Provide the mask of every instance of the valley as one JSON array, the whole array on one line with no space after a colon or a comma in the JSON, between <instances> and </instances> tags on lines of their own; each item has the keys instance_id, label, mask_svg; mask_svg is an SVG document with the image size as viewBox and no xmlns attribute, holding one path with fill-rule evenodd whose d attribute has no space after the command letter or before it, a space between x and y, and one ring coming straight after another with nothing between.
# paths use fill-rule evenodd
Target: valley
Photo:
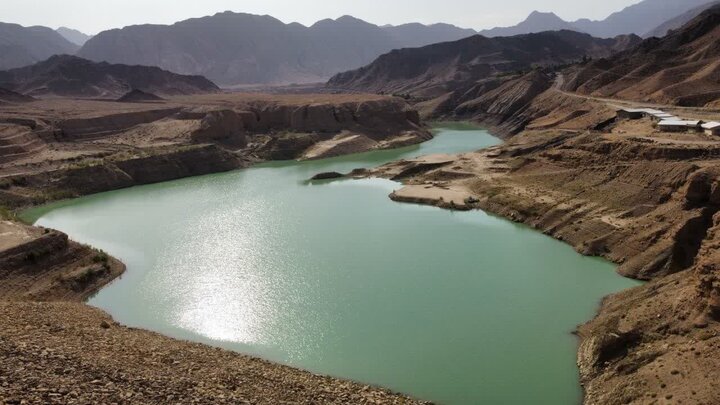
<instances>
[{"instance_id":1,"label":"valley","mask_svg":"<svg viewBox=\"0 0 720 405\"><path fill-rule=\"evenodd\" d=\"M168 403L465 403L706 404L720 403L720 387L713 377L720 365L720 277L717 251L720 226L720 8L716 2L645 0L596 21L563 19L550 12L534 12L517 26L474 31L447 24L374 25L348 15L307 26L252 14L226 12L167 25L153 24L113 29L91 36L75 30L0 24L0 69L0 359L11 366L0 372L0 398L7 403Z\"/></svg>"}]
</instances>

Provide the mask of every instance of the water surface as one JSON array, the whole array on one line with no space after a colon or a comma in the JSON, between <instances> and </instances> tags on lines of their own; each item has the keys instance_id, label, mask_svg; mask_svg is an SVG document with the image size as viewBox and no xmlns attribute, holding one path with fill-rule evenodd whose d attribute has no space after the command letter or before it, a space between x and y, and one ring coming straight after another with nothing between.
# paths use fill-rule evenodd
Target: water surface
<instances>
[{"instance_id":1,"label":"water surface","mask_svg":"<svg viewBox=\"0 0 720 405\"><path fill-rule=\"evenodd\" d=\"M386 196L400 185L384 179L348 180L310 184L305 181L316 173L374 166L395 159L434 153L476 150L500 142L484 131L461 127L443 128L435 139L420 146L311 162L266 164L256 168L104 193L36 209L26 214L40 225L61 229L75 239L103 249L127 263L128 272L89 302L107 311L122 323L248 353L317 372L384 386L422 398L449 404L577 404L581 395L575 363L576 339L571 333L577 325L591 318L601 297L635 283L617 276L611 263L581 256L567 246L530 229L480 212L451 212L429 207L394 203Z\"/></svg>"}]
</instances>

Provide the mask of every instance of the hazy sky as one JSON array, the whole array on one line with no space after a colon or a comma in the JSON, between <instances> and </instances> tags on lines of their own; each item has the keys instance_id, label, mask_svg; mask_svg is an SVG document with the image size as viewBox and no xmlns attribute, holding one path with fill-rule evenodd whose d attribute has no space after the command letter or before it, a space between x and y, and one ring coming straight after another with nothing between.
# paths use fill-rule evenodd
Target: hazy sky
<instances>
[{"instance_id":1,"label":"hazy sky","mask_svg":"<svg viewBox=\"0 0 720 405\"><path fill-rule=\"evenodd\" d=\"M299 22L307 26L322 18L335 18L347 14L378 24L397 24L409 22L433 23L446 22L465 27L478 29L512 25L523 19L533 10L552 11L567 20L582 18L602 19L613 12L635 3L640 0L406 0L402 1L392 0L0 0L0 21L17 23L23 25L42 25L54 28L66 26L93 34L106 29L145 23L167 24L188 18L208 15L227 10L257 14L269 14L285 22Z\"/></svg>"}]
</instances>

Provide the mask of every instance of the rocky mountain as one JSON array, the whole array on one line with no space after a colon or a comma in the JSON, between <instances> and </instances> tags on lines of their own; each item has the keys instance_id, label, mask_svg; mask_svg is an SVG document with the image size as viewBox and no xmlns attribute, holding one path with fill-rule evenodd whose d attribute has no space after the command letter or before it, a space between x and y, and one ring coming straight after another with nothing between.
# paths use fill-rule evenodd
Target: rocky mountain
<instances>
[{"instance_id":1,"label":"rocky mountain","mask_svg":"<svg viewBox=\"0 0 720 405\"><path fill-rule=\"evenodd\" d=\"M550 31L540 33L506 37L489 38L478 35L457 41L431 45L420 48L396 50L383 55L365 67L335 75L328 83L328 87L349 90L394 93L403 93L425 98L437 97L448 92L474 85L478 81L492 77L505 75L519 71L526 71L538 66L560 65L575 62L587 57L603 57L640 41L640 37L620 37L613 39L600 39L572 31Z\"/></svg>"},{"instance_id":2,"label":"rocky mountain","mask_svg":"<svg viewBox=\"0 0 720 405\"><path fill-rule=\"evenodd\" d=\"M73 43L80 47L84 45L92 36L81 32L77 30L65 27L59 27L56 31L66 39L72 43Z\"/></svg>"},{"instance_id":3,"label":"rocky mountain","mask_svg":"<svg viewBox=\"0 0 720 405\"><path fill-rule=\"evenodd\" d=\"M55 31L49 28L37 26L31 27L26 27L16 24L0 23L0 70L5 70L30 65L46 59L55 54L73 54L78 50L78 46L68 41Z\"/></svg>"},{"instance_id":4,"label":"rocky mountain","mask_svg":"<svg viewBox=\"0 0 720 405\"><path fill-rule=\"evenodd\" d=\"M547 31L568 30L578 30L572 24L563 20L552 12L542 12L534 11L525 20L514 26L508 27L498 27L486 30L480 31L479 34L488 37L510 36Z\"/></svg>"},{"instance_id":5,"label":"rocky mountain","mask_svg":"<svg viewBox=\"0 0 720 405\"><path fill-rule=\"evenodd\" d=\"M71 97L106 98L116 99L135 89L159 95L178 95L215 92L219 90L217 86L202 76L187 76L168 72L156 67L136 66L92 62L75 56L59 55L30 66L0 72L0 87L16 92L33 96L52 97Z\"/></svg>"},{"instance_id":6,"label":"rocky mountain","mask_svg":"<svg viewBox=\"0 0 720 405\"><path fill-rule=\"evenodd\" d=\"M678 16L667 21L659 26L648 32L642 36L647 38L652 37L662 37L668 34L669 31L680 28L699 15L704 11L715 5L720 4L720 1L716 0L692 9Z\"/></svg>"},{"instance_id":7,"label":"rocky mountain","mask_svg":"<svg viewBox=\"0 0 720 405\"><path fill-rule=\"evenodd\" d=\"M701 106L715 103L717 105L720 99L720 4L707 10L678 30L674 31L664 38L649 38L635 48L618 54L606 59L601 59L575 69L566 82L565 88L579 93L638 100L659 102L690 106Z\"/></svg>"},{"instance_id":8,"label":"rocky mountain","mask_svg":"<svg viewBox=\"0 0 720 405\"><path fill-rule=\"evenodd\" d=\"M572 30L587 33L593 36L603 38L612 38L619 35L631 34L642 35L649 35L666 23L670 24L672 28L677 28L707 8L708 0L644 0L612 14L603 20L596 20L582 19L575 21L565 21L553 13L546 13L535 11L529 15L527 19L514 26L508 27L500 27L482 31L479 34L489 37L502 36L508 36L554 30ZM697 8L701 8L693 15L683 20L681 16ZM680 24L668 22L677 18L681 20Z\"/></svg>"},{"instance_id":9,"label":"rocky mountain","mask_svg":"<svg viewBox=\"0 0 720 405\"><path fill-rule=\"evenodd\" d=\"M346 15L335 20L322 20L309 27L296 23L286 24L272 17L238 13L225 12L211 16L186 20L170 25L138 25L102 32L88 41L77 54L81 57L96 61L154 66L182 74L202 75L222 85L305 83L323 81L339 72L365 65L380 55L392 49L460 39L474 32L443 24L429 26L410 24L394 27L380 27Z\"/></svg>"}]
</instances>

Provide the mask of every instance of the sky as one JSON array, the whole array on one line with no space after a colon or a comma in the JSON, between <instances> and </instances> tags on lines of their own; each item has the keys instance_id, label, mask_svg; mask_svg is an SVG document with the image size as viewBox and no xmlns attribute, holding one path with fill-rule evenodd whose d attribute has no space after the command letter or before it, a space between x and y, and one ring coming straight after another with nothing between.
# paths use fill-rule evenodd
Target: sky
<instances>
[{"instance_id":1,"label":"sky","mask_svg":"<svg viewBox=\"0 0 720 405\"><path fill-rule=\"evenodd\" d=\"M310 25L321 19L351 15L375 24L400 24L410 22L430 23L443 22L467 28L480 29L513 25L522 20L533 10L554 12L565 20L574 20L580 18L603 19L613 12L635 3L640 0L402 0L174 0L0 0L0 21L26 25L42 25L54 28L65 26L92 34L108 29L146 23L169 24L189 18L205 16L228 10L256 14L269 14L287 23L294 22Z\"/></svg>"}]
</instances>

